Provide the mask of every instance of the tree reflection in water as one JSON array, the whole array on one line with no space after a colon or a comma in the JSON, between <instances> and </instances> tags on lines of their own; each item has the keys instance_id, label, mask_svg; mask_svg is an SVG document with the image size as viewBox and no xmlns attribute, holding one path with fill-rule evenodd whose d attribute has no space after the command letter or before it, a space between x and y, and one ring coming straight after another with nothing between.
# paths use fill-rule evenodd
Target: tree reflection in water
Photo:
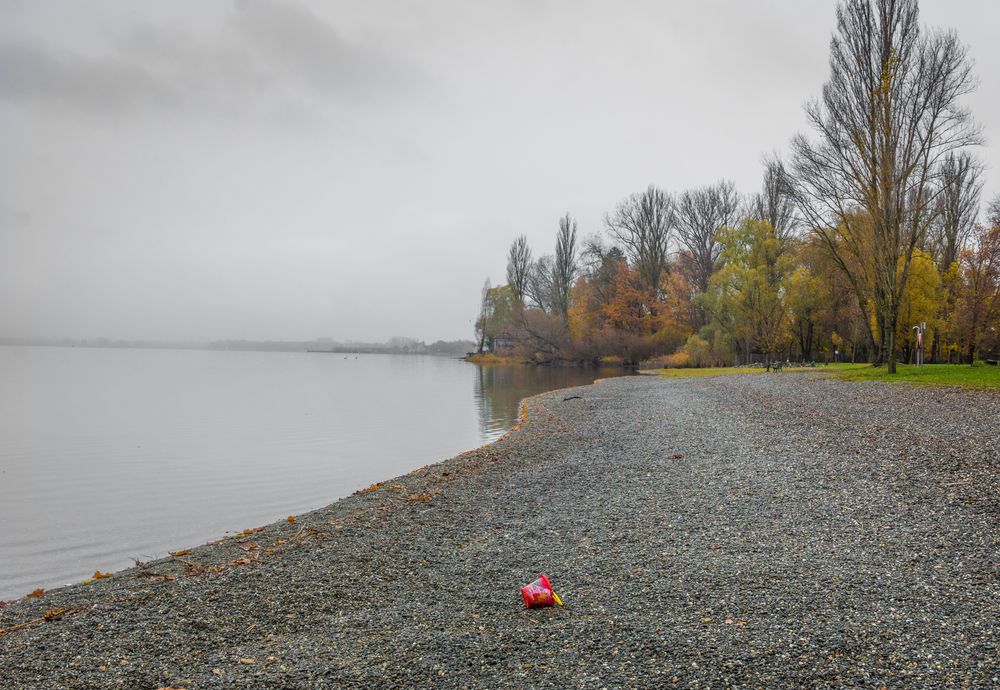
<instances>
[{"instance_id":1,"label":"tree reflection in water","mask_svg":"<svg viewBox=\"0 0 1000 690\"><path fill-rule=\"evenodd\" d=\"M590 384L597 379L631 374L628 370L616 367L592 368L548 367L520 365L471 365L477 367L474 395L479 419L480 432L485 442L494 441L517 423L520 403L524 398L556 389Z\"/></svg>"}]
</instances>

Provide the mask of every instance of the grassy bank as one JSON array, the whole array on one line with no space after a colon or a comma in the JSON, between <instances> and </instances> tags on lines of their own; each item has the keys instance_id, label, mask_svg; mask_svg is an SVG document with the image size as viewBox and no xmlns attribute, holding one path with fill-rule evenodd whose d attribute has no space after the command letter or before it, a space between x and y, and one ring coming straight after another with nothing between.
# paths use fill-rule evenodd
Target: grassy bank
<instances>
[{"instance_id":1,"label":"grassy bank","mask_svg":"<svg viewBox=\"0 0 1000 690\"><path fill-rule=\"evenodd\" d=\"M921 367L899 364L896 374L888 374L886 367L876 367L863 363L840 363L814 367L792 367L784 369L782 373L825 373L845 381L866 381L897 382L933 386L956 386L985 389L1000 388L1000 367L985 365L972 366L959 364L931 364ZM642 372L669 378L682 378L759 373L765 373L764 368L732 367L710 367L706 368L676 368L649 370Z\"/></svg>"},{"instance_id":2,"label":"grassy bank","mask_svg":"<svg viewBox=\"0 0 1000 690\"><path fill-rule=\"evenodd\" d=\"M867 381L902 382L920 385L941 386L959 386L975 388L1000 388L1000 367L984 365L973 366L958 364L930 364L922 367L911 365L898 365L897 374L889 374L885 367L873 367L866 365L856 365L837 371L835 377L848 381Z\"/></svg>"},{"instance_id":3,"label":"grassy bank","mask_svg":"<svg viewBox=\"0 0 1000 690\"><path fill-rule=\"evenodd\" d=\"M708 376L765 373L765 368L738 367L706 367L704 368L669 368L645 371L643 373L654 373L662 377L669 378L686 378Z\"/></svg>"},{"instance_id":4,"label":"grassy bank","mask_svg":"<svg viewBox=\"0 0 1000 690\"><path fill-rule=\"evenodd\" d=\"M466 356L465 361L478 364L524 364L525 362L521 358L502 356L486 352L488 353L477 353Z\"/></svg>"}]
</instances>

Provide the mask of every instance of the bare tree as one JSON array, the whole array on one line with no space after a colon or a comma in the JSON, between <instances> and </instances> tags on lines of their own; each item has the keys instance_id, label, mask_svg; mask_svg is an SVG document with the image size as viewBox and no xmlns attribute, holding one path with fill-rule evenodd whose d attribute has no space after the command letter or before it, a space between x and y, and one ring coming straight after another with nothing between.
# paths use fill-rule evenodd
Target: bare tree
<instances>
[{"instance_id":1,"label":"bare tree","mask_svg":"<svg viewBox=\"0 0 1000 690\"><path fill-rule=\"evenodd\" d=\"M677 202L677 230L678 240L683 250L679 257L682 265L693 284L701 293L707 291L709 280L718 266L722 248L717 236L720 228L737 226L739 218L740 198L732 181L722 181L717 184L682 193Z\"/></svg>"},{"instance_id":2,"label":"bare tree","mask_svg":"<svg viewBox=\"0 0 1000 690\"><path fill-rule=\"evenodd\" d=\"M940 214L931 232L930 243L941 271L947 270L957 259L959 253L968 241L977 220L981 192L983 185L981 178L982 166L967 151L947 155L940 167L940 188L939 198Z\"/></svg>"},{"instance_id":3,"label":"bare tree","mask_svg":"<svg viewBox=\"0 0 1000 690\"><path fill-rule=\"evenodd\" d=\"M529 302L532 306L550 314L553 310L553 271L554 261L552 256L548 255L538 258L531 266L528 276L526 291Z\"/></svg>"},{"instance_id":4,"label":"bare tree","mask_svg":"<svg viewBox=\"0 0 1000 690\"><path fill-rule=\"evenodd\" d=\"M972 234L977 220L980 197L983 184L981 180L982 166L969 153L963 152L949 153L939 167L939 215L930 229L926 247L934 257L940 271L944 274L956 262ZM939 361L943 346L941 325L951 321L957 297L957 282L948 279L939 308L937 324L933 325L930 349L932 361Z\"/></svg>"},{"instance_id":5,"label":"bare tree","mask_svg":"<svg viewBox=\"0 0 1000 690\"><path fill-rule=\"evenodd\" d=\"M532 263L532 254L525 235L520 235L511 245L508 254L507 273L507 281L513 290L516 298L522 305L528 292L528 281Z\"/></svg>"},{"instance_id":6,"label":"bare tree","mask_svg":"<svg viewBox=\"0 0 1000 690\"><path fill-rule=\"evenodd\" d=\"M668 267L669 246L676 219L674 202L670 195L651 184L644 192L636 193L620 202L613 215L606 216L605 223L611 235L622 245L629 260L636 268L645 286L655 294L660 292L661 279Z\"/></svg>"},{"instance_id":7,"label":"bare tree","mask_svg":"<svg viewBox=\"0 0 1000 690\"><path fill-rule=\"evenodd\" d=\"M997 194L991 201L987 211L987 220L991 227L995 227L1000 226L1000 194Z\"/></svg>"},{"instance_id":8,"label":"bare tree","mask_svg":"<svg viewBox=\"0 0 1000 690\"><path fill-rule=\"evenodd\" d=\"M762 190L751 199L748 215L756 220L766 220L774 229L778 239L785 242L792 237L797 228L794 199L789 188L786 171L783 163L777 157L764 160L765 169Z\"/></svg>"},{"instance_id":9,"label":"bare tree","mask_svg":"<svg viewBox=\"0 0 1000 690\"><path fill-rule=\"evenodd\" d=\"M895 333L914 248L921 244L939 211L934 173L947 154L980 141L979 130L959 100L975 87L967 52L954 32L920 31L917 0L843 0L837 8L837 30L831 41L830 76L820 100L807 104L807 118L819 137L815 142L801 135L793 139L795 196L798 207L851 281L863 312L868 298L873 301L880 340L879 361L887 361L890 373L896 370Z\"/></svg>"},{"instance_id":10,"label":"bare tree","mask_svg":"<svg viewBox=\"0 0 1000 690\"><path fill-rule=\"evenodd\" d=\"M553 311L565 319L568 315L570 291L578 272L576 248L577 230L577 223L568 212L564 217L559 219L559 230L557 235L552 280Z\"/></svg>"},{"instance_id":11,"label":"bare tree","mask_svg":"<svg viewBox=\"0 0 1000 690\"><path fill-rule=\"evenodd\" d=\"M602 264L605 256L609 249L605 244L602 237L596 234L592 234L585 238L580 256L583 271L589 275L595 272Z\"/></svg>"}]
</instances>

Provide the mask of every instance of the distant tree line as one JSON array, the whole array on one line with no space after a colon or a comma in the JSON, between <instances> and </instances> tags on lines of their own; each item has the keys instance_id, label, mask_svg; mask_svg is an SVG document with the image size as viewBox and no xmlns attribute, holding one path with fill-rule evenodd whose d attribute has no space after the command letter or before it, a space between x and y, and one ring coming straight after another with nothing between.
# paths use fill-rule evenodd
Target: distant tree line
<instances>
[{"instance_id":1,"label":"distant tree line","mask_svg":"<svg viewBox=\"0 0 1000 690\"><path fill-rule=\"evenodd\" d=\"M845 0L840 3L830 53L830 76L819 98L805 108L813 134L794 137L789 159L766 158L761 191L745 196L728 180L674 194L653 185L622 200L604 219L604 232L580 241L576 222L569 213L559 219L553 253L536 257L522 235L509 247L506 285L484 287L476 330L479 349L500 349L535 359L591 360L611 356L631 363L658 357L673 365L741 364L755 359L850 360L895 365L913 358L918 336L913 327L926 322L925 361L969 361L1000 352L1000 195L979 218L984 167L971 152L982 136L962 100L974 87L970 59L955 33L920 26L917 0Z\"/></svg>"},{"instance_id":2,"label":"distant tree line","mask_svg":"<svg viewBox=\"0 0 1000 690\"><path fill-rule=\"evenodd\" d=\"M300 351L305 350L318 352L396 354L423 354L457 356L464 356L474 349L476 343L466 340L445 341L439 340L428 344L423 341L411 338L396 336L384 342L372 342L350 341L340 342L325 338L312 341L296 342L219 341L211 344L212 349L266 349Z\"/></svg>"}]
</instances>

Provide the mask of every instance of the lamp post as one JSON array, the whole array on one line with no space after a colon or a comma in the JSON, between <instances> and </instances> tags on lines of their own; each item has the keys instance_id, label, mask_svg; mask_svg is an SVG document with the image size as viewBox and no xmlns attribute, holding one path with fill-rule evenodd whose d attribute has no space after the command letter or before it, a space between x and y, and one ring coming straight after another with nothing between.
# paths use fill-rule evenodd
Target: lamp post
<instances>
[{"instance_id":1,"label":"lamp post","mask_svg":"<svg viewBox=\"0 0 1000 690\"><path fill-rule=\"evenodd\" d=\"M926 322L921 322L919 325L913 326L913 330L916 331L916 364L919 368L923 363L923 347L924 335L926 328Z\"/></svg>"}]
</instances>

